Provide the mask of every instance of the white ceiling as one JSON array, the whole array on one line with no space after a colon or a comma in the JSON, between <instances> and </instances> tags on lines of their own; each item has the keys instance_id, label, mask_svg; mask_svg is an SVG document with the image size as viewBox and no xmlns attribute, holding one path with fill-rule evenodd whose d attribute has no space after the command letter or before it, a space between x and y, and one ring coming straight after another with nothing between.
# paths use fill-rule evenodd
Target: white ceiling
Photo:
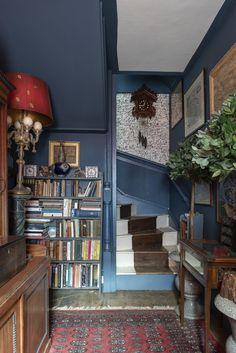
<instances>
[{"instance_id":1,"label":"white ceiling","mask_svg":"<svg viewBox=\"0 0 236 353\"><path fill-rule=\"evenodd\" d=\"M118 42L117 47L119 70L124 71L140 71L175 72L183 72L194 53L198 47L224 2L224 0L117 0L118 26Z\"/></svg>"}]
</instances>

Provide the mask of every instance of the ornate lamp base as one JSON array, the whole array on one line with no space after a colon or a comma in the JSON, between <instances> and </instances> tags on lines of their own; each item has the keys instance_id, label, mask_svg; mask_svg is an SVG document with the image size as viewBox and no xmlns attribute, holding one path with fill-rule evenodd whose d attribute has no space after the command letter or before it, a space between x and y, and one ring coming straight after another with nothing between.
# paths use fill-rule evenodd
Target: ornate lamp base
<instances>
[{"instance_id":1,"label":"ornate lamp base","mask_svg":"<svg viewBox=\"0 0 236 353\"><path fill-rule=\"evenodd\" d=\"M21 195L30 195L31 193L31 189L22 185L17 184L15 187L10 190L9 191L10 194Z\"/></svg>"}]
</instances>

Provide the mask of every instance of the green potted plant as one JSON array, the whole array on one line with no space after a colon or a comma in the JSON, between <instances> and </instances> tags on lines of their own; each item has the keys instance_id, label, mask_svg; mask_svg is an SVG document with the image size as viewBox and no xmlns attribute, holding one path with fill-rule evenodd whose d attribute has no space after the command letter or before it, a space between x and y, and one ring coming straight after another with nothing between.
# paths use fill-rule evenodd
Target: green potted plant
<instances>
[{"instance_id":1,"label":"green potted plant","mask_svg":"<svg viewBox=\"0 0 236 353\"><path fill-rule=\"evenodd\" d=\"M192 146L197 144L197 135L193 135L187 138L181 143L176 151L170 154L169 162L167 164L170 169L170 176L173 181L181 177L191 182L191 205L189 214L190 220L190 237L192 238L194 237L193 230L194 206L195 194L195 183L202 181L210 182L210 177L209 172L207 168L203 168L198 164L194 162L193 163L193 159L196 151L192 149Z\"/></svg>"},{"instance_id":2,"label":"green potted plant","mask_svg":"<svg viewBox=\"0 0 236 353\"><path fill-rule=\"evenodd\" d=\"M193 152L192 155L192 162L203 170L209 171L211 179L221 181L227 177L232 171L236 170L236 94L230 96L224 102L221 110L217 113L212 114L207 127L204 131L200 130L197 132L195 142L192 147Z\"/></svg>"}]
</instances>

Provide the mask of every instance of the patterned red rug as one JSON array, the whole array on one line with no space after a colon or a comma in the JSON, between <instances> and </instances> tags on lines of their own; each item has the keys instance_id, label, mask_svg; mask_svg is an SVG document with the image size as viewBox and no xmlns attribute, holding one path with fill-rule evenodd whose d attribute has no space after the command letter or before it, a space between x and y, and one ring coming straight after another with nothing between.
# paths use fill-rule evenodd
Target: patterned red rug
<instances>
[{"instance_id":1,"label":"patterned red rug","mask_svg":"<svg viewBox=\"0 0 236 353\"><path fill-rule=\"evenodd\" d=\"M182 329L179 319L173 310L89 310L87 311L52 311L51 316L52 330L51 334L52 340L52 347L49 353L144 353L155 352L178 353L199 353L203 352L203 322L200 320L185 320L185 325ZM220 347L216 340L212 336L209 344L210 348L209 353L222 353L224 352Z\"/></svg>"}]
</instances>

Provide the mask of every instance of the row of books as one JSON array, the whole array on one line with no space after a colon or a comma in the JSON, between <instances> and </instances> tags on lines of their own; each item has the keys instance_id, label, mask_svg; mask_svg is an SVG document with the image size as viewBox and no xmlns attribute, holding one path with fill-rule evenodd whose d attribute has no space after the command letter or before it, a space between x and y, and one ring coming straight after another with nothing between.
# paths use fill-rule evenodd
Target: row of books
<instances>
[{"instance_id":1,"label":"row of books","mask_svg":"<svg viewBox=\"0 0 236 353\"><path fill-rule=\"evenodd\" d=\"M76 197L94 197L101 198L101 196L102 184L100 180L92 180L88 181L82 180L74 180L72 184L73 195Z\"/></svg>"},{"instance_id":2,"label":"row of books","mask_svg":"<svg viewBox=\"0 0 236 353\"><path fill-rule=\"evenodd\" d=\"M100 260L100 240L74 240L68 241L56 240L52 241L52 239L49 243L49 255L52 260L67 261L79 261L96 260Z\"/></svg>"},{"instance_id":3,"label":"row of books","mask_svg":"<svg viewBox=\"0 0 236 353\"><path fill-rule=\"evenodd\" d=\"M46 218L51 217L90 217L94 216L95 217L100 217L102 208L101 200L95 199L92 201L87 203L86 201L82 200L77 200L66 198L62 200L58 199L44 199L40 200L32 199L27 201L25 207L25 214L26 218L33 219L44 217Z\"/></svg>"},{"instance_id":4,"label":"row of books","mask_svg":"<svg viewBox=\"0 0 236 353\"><path fill-rule=\"evenodd\" d=\"M61 237L77 238L80 237L90 237L92 238L101 236L101 219L70 219L62 220L56 219L47 225L46 232L50 238Z\"/></svg>"},{"instance_id":5,"label":"row of books","mask_svg":"<svg viewBox=\"0 0 236 353\"><path fill-rule=\"evenodd\" d=\"M99 282L100 268L99 264L68 264L52 264L50 269L51 273L51 282L50 287L53 288L99 288Z\"/></svg>"},{"instance_id":6,"label":"row of books","mask_svg":"<svg viewBox=\"0 0 236 353\"><path fill-rule=\"evenodd\" d=\"M72 197L95 197L100 198L102 193L102 184L101 180L69 180L63 179L59 180L47 179L40 179L24 178L24 184L28 186L31 190L34 196L41 197L65 197L66 195Z\"/></svg>"},{"instance_id":7,"label":"row of books","mask_svg":"<svg viewBox=\"0 0 236 353\"><path fill-rule=\"evenodd\" d=\"M66 194L66 181L65 179L59 180L53 180L49 179L45 180L26 178L24 180L24 184L28 186L31 190L33 195L35 196L64 197Z\"/></svg>"}]
</instances>

